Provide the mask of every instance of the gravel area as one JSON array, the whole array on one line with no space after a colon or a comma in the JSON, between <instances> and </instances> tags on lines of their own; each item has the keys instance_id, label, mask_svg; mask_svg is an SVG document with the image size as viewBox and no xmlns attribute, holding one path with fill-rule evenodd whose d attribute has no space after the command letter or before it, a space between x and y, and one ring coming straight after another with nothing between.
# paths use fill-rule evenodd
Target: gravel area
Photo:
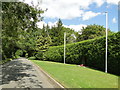
<instances>
[{"instance_id":1,"label":"gravel area","mask_svg":"<svg viewBox=\"0 0 120 90\"><path fill-rule=\"evenodd\" d=\"M1 87L2 85L2 88L56 88L50 81L42 72L39 68L35 66L32 62L24 58L18 58L20 59L15 59L7 63L2 66L2 84L0 84Z\"/></svg>"}]
</instances>

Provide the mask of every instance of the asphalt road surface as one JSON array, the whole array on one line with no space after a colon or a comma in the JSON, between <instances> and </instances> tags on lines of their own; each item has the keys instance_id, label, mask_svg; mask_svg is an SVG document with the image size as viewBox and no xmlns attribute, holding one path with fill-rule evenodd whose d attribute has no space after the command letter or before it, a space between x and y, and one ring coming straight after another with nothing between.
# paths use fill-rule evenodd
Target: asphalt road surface
<instances>
[{"instance_id":1,"label":"asphalt road surface","mask_svg":"<svg viewBox=\"0 0 120 90\"><path fill-rule=\"evenodd\" d=\"M30 61L24 58L18 58L20 59L15 59L7 63L2 66L2 84L0 86L2 86L2 88L58 88L48 79L50 78L47 78L39 68Z\"/></svg>"}]
</instances>

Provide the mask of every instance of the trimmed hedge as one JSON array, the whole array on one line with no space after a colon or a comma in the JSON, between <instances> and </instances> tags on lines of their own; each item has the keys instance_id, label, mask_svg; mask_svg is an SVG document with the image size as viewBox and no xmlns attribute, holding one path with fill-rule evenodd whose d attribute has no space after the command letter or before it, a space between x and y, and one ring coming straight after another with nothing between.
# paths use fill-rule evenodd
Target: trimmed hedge
<instances>
[{"instance_id":1,"label":"trimmed hedge","mask_svg":"<svg viewBox=\"0 0 120 90\"><path fill-rule=\"evenodd\" d=\"M100 37L102 38L93 39L80 42L71 44L67 44L66 47L66 63L75 64L84 64L86 66L97 69L103 71L105 71L105 37ZM120 73L118 71L118 63L120 60L120 32L113 34L108 36L108 72L114 74L120 75ZM49 48L44 54L45 60L59 62L63 62L64 60L64 47L63 45L61 46L54 46Z\"/></svg>"}]
</instances>

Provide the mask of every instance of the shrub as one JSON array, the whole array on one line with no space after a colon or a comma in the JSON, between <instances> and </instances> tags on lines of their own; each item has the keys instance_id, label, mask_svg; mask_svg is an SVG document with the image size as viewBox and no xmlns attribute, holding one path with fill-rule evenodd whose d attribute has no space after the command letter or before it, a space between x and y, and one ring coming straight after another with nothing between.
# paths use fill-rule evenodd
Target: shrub
<instances>
[{"instance_id":1,"label":"shrub","mask_svg":"<svg viewBox=\"0 0 120 90\"><path fill-rule=\"evenodd\" d=\"M30 57L27 59L32 60L36 60L36 57L32 56L34 57Z\"/></svg>"},{"instance_id":2,"label":"shrub","mask_svg":"<svg viewBox=\"0 0 120 90\"><path fill-rule=\"evenodd\" d=\"M15 53L15 57L18 58L23 55L23 51L21 50L17 50Z\"/></svg>"},{"instance_id":3,"label":"shrub","mask_svg":"<svg viewBox=\"0 0 120 90\"><path fill-rule=\"evenodd\" d=\"M5 60L0 60L0 65L3 64L4 64L12 60L12 58L8 58Z\"/></svg>"},{"instance_id":4,"label":"shrub","mask_svg":"<svg viewBox=\"0 0 120 90\"><path fill-rule=\"evenodd\" d=\"M28 58L28 53L25 53L25 57Z\"/></svg>"},{"instance_id":5,"label":"shrub","mask_svg":"<svg viewBox=\"0 0 120 90\"><path fill-rule=\"evenodd\" d=\"M43 60L43 52L41 51L40 52L36 52L38 53L34 56L38 59Z\"/></svg>"},{"instance_id":6,"label":"shrub","mask_svg":"<svg viewBox=\"0 0 120 90\"><path fill-rule=\"evenodd\" d=\"M101 37L101 38L92 39L90 40L86 40L84 41L71 44L67 44L66 47L66 63L77 64L83 64L90 67L100 70L105 71L105 37ZM120 32L113 34L108 36L108 72L111 73L115 74L120 75L118 71L118 63L120 60ZM62 45L63 46L58 46L50 47L44 54L45 60L53 61L58 62L63 62L64 58L64 46Z\"/></svg>"}]
</instances>

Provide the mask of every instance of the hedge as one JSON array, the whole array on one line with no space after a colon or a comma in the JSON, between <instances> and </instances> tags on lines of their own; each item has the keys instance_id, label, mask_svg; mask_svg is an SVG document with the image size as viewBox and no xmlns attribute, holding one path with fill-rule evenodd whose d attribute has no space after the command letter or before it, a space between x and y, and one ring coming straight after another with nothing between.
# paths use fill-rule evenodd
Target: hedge
<instances>
[{"instance_id":1,"label":"hedge","mask_svg":"<svg viewBox=\"0 0 120 90\"><path fill-rule=\"evenodd\" d=\"M84 41L71 44L67 44L66 47L66 63L73 64L83 64L88 67L89 67L103 71L105 71L105 44L106 46L105 41L105 37L101 37L101 38L92 39L90 40L86 40ZM120 73L118 71L118 63L120 60L120 32L119 32L108 36L108 72L113 74L120 75ZM44 54L45 60L59 62L63 62L64 60L64 47L63 45L61 46L54 46L49 48Z\"/></svg>"}]
</instances>

